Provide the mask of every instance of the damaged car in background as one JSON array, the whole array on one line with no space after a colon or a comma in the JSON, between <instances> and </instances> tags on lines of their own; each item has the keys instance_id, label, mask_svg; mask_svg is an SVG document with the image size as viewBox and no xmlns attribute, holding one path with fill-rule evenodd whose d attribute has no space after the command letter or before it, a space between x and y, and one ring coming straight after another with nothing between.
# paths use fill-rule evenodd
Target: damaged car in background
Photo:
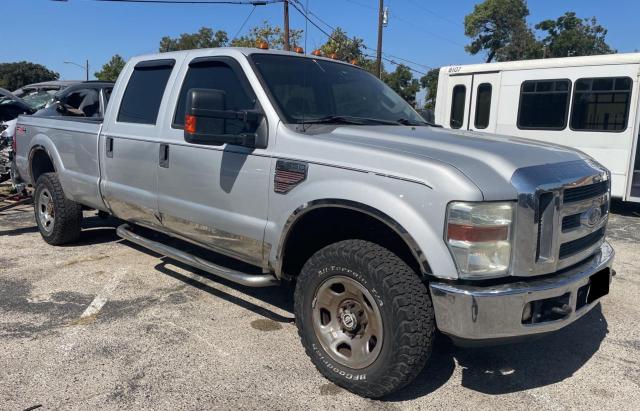
<instances>
[{"instance_id":1,"label":"damaged car in background","mask_svg":"<svg viewBox=\"0 0 640 411\"><path fill-rule=\"evenodd\" d=\"M11 176L13 157L12 143L15 135L17 116L23 114L46 117L58 117L63 116L97 118L103 117L114 83L101 81L89 81L85 82L67 82L64 87L51 95L48 94L51 88L39 89L26 86L20 90L26 95L25 100L6 90L0 89L0 156L0 182L7 181Z\"/></svg>"},{"instance_id":2,"label":"damaged car in background","mask_svg":"<svg viewBox=\"0 0 640 411\"><path fill-rule=\"evenodd\" d=\"M11 159L12 155L11 151L11 143L15 128L16 118L22 114L33 114L37 110L28 103L7 90L0 88L0 183L10 179Z\"/></svg>"}]
</instances>

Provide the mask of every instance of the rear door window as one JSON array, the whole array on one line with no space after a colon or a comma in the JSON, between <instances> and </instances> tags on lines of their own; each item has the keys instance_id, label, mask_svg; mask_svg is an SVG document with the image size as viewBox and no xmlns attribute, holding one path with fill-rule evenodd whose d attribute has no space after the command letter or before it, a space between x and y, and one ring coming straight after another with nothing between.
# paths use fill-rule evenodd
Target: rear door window
<instances>
[{"instance_id":1,"label":"rear door window","mask_svg":"<svg viewBox=\"0 0 640 411\"><path fill-rule=\"evenodd\" d=\"M165 89L175 61L173 60L155 60L142 62L137 64L130 78L123 96L117 119L118 122L145 124L153 125L156 123L160 106Z\"/></svg>"},{"instance_id":2,"label":"rear door window","mask_svg":"<svg viewBox=\"0 0 640 411\"><path fill-rule=\"evenodd\" d=\"M571 121L571 129L578 131L607 131L620 132L626 130L631 100L632 82L631 78L625 77L618 77L614 78L584 78L576 81L573 102Z\"/></svg>"}]
</instances>

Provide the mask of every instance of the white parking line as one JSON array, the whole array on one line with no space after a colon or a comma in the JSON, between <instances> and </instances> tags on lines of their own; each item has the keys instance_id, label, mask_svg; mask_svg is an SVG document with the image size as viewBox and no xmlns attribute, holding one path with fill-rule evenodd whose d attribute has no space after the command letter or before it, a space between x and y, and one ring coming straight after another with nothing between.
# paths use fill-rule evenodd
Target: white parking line
<instances>
[{"instance_id":1,"label":"white parking line","mask_svg":"<svg viewBox=\"0 0 640 411\"><path fill-rule=\"evenodd\" d=\"M125 272L124 268L120 270L114 274L104 287L98 294L91 303L82 314L79 318L85 318L97 314L108 300L115 290L120 282Z\"/></svg>"},{"instance_id":2,"label":"white parking line","mask_svg":"<svg viewBox=\"0 0 640 411\"><path fill-rule=\"evenodd\" d=\"M79 319L83 319L97 315L102 308L106 303L113 293L126 273L126 269L122 268L114 273L114 275L110 278L101 291L100 291L81 315ZM83 329L77 326L83 322L79 321L77 324L73 324L74 326L65 338L67 342L62 345L61 349L64 355L68 355L77 343L77 334Z\"/></svg>"}]
</instances>

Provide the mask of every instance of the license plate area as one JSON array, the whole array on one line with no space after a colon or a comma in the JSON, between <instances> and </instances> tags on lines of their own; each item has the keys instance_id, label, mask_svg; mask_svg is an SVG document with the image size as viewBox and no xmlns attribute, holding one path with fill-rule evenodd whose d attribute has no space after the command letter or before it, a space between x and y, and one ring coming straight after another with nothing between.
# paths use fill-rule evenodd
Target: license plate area
<instances>
[{"instance_id":1,"label":"license plate area","mask_svg":"<svg viewBox=\"0 0 640 411\"><path fill-rule=\"evenodd\" d=\"M606 268L594 274L589 278L589 282L585 285L579 288L577 292L576 311L609 293L610 268Z\"/></svg>"}]
</instances>

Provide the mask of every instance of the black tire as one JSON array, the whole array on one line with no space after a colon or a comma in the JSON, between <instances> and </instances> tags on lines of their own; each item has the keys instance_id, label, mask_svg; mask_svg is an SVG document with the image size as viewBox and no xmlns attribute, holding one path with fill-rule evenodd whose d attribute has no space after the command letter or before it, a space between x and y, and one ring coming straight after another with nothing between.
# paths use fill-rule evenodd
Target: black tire
<instances>
[{"instance_id":1,"label":"black tire","mask_svg":"<svg viewBox=\"0 0 640 411\"><path fill-rule=\"evenodd\" d=\"M376 244L361 240L346 240L328 246L315 253L305 264L297 281L295 293L295 314L299 335L306 352L318 370L328 379L339 386L364 397L378 398L391 394L411 382L424 367L431 353L435 330L435 319L433 307L426 286L412 269L401 259L386 249ZM337 361L323 345L316 332L318 327L314 328L314 322L329 310L324 310L323 314L313 314L323 303L316 299L316 294L327 290L326 284L343 281L353 283L353 279L373 297L381 319L383 334L380 350L371 364L362 367L351 368ZM321 323L333 315L337 315L339 324L348 324L339 314L329 314ZM372 320L368 319L364 324L363 335ZM372 309L366 296L363 301ZM368 348L369 352L375 352L375 339L373 349Z\"/></svg>"},{"instance_id":2,"label":"black tire","mask_svg":"<svg viewBox=\"0 0 640 411\"><path fill-rule=\"evenodd\" d=\"M34 195L34 205L35 217L40 233L45 241L52 245L61 245L71 243L77 241L81 233L82 207L81 205L66 198L56 173L45 173L38 178ZM44 210L49 210L52 212L45 214L54 216L47 221L43 216ZM49 198L48 202L45 198Z\"/></svg>"}]
</instances>

